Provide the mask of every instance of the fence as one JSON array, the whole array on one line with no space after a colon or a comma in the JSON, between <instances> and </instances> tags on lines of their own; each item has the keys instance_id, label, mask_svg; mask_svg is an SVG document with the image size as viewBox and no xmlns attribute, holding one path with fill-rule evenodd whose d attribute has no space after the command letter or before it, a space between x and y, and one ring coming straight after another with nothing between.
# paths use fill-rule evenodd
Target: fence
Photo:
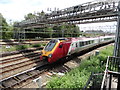
<instances>
[{"instance_id":1,"label":"fence","mask_svg":"<svg viewBox=\"0 0 120 90\"><path fill-rule=\"evenodd\" d=\"M111 90L111 86L112 80L113 77L117 77L117 79L119 82L120 75L120 71L119 73L120 67L120 57L108 57L106 65L106 67L104 75L102 82L101 89L102 90L105 88L103 87L109 88L107 89ZM118 82L117 85L118 86L113 88L116 88L118 89L120 87L120 83Z\"/></svg>"}]
</instances>

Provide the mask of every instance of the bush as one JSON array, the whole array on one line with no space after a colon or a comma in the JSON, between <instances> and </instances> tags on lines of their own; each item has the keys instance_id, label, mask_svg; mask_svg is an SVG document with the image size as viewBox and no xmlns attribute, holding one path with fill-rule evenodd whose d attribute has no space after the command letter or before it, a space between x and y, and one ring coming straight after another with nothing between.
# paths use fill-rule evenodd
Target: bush
<instances>
[{"instance_id":1,"label":"bush","mask_svg":"<svg viewBox=\"0 0 120 90\"><path fill-rule=\"evenodd\" d=\"M41 47L41 44L33 44L32 47Z\"/></svg>"},{"instance_id":2,"label":"bush","mask_svg":"<svg viewBox=\"0 0 120 90\"><path fill-rule=\"evenodd\" d=\"M21 50L26 49L30 46L26 45L17 45L16 48L16 50Z\"/></svg>"}]
</instances>

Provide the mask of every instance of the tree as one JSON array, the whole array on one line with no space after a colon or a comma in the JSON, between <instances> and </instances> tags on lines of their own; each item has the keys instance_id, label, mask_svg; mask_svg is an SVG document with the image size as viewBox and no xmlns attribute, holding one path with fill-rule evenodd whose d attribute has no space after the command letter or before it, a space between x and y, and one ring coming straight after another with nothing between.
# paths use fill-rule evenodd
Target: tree
<instances>
[{"instance_id":1,"label":"tree","mask_svg":"<svg viewBox=\"0 0 120 90\"><path fill-rule=\"evenodd\" d=\"M25 20L31 19L36 17L39 16L44 16L45 14L46 13L42 10L39 14L39 12L36 14L28 13L28 14L24 16Z\"/></svg>"},{"instance_id":2,"label":"tree","mask_svg":"<svg viewBox=\"0 0 120 90\"><path fill-rule=\"evenodd\" d=\"M35 17L36 17L36 15L31 13L28 13L25 17L24 15L25 20L31 19Z\"/></svg>"},{"instance_id":3,"label":"tree","mask_svg":"<svg viewBox=\"0 0 120 90\"><path fill-rule=\"evenodd\" d=\"M8 24L6 21L6 20L0 12L0 19L1 23L0 21L1 32L2 30L1 35L2 33L1 38L4 39L8 39L12 38L13 34L12 30L13 32L13 27L9 25Z\"/></svg>"},{"instance_id":4,"label":"tree","mask_svg":"<svg viewBox=\"0 0 120 90\"><path fill-rule=\"evenodd\" d=\"M45 12L43 10L39 13L38 11L37 15L40 16L44 16L45 14Z\"/></svg>"},{"instance_id":5,"label":"tree","mask_svg":"<svg viewBox=\"0 0 120 90\"><path fill-rule=\"evenodd\" d=\"M64 23L60 26L55 26L54 25L53 30L57 32L56 33L55 37L77 37L81 34L80 33L79 27L74 24L70 24Z\"/></svg>"}]
</instances>

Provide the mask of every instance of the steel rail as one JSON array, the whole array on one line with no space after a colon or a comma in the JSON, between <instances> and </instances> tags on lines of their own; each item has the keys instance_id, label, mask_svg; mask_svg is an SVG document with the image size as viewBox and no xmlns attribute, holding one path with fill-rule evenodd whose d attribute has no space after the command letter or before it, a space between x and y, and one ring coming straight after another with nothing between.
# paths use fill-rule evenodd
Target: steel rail
<instances>
[{"instance_id":1,"label":"steel rail","mask_svg":"<svg viewBox=\"0 0 120 90\"><path fill-rule=\"evenodd\" d=\"M18 56L14 57L1 60L0 59L0 64L3 64L1 65L8 63L16 61L23 59L25 59L29 56L30 57L39 55L41 54L35 53L32 55L28 55L30 54L23 56ZM32 53L31 52L31 54L32 54Z\"/></svg>"}]
</instances>

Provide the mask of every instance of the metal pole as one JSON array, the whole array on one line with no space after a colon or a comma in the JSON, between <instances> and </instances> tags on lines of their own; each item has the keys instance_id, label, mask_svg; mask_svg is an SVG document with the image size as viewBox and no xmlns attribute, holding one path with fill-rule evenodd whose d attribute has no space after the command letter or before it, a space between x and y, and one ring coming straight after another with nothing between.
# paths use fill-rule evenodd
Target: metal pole
<instances>
[{"instance_id":1,"label":"metal pole","mask_svg":"<svg viewBox=\"0 0 120 90\"><path fill-rule=\"evenodd\" d=\"M119 1L118 10L118 14L117 25L117 29L116 34L115 43L114 56L119 57L120 57L120 3Z\"/></svg>"},{"instance_id":2,"label":"metal pole","mask_svg":"<svg viewBox=\"0 0 120 90\"><path fill-rule=\"evenodd\" d=\"M110 73L109 84L109 90L111 90L111 85L112 75Z\"/></svg>"},{"instance_id":3,"label":"metal pole","mask_svg":"<svg viewBox=\"0 0 120 90\"><path fill-rule=\"evenodd\" d=\"M114 56L119 57L120 57L120 2L119 0L118 9L118 13L117 26L116 36L115 43ZM120 77L118 75L118 81L117 90L120 90ZM118 72L120 72L120 65L118 65ZM119 62L120 62L120 61L119 60Z\"/></svg>"},{"instance_id":4,"label":"metal pole","mask_svg":"<svg viewBox=\"0 0 120 90\"><path fill-rule=\"evenodd\" d=\"M64 36L64 30L62 30L62 39Z\"/></svg>"}]
</instances>

